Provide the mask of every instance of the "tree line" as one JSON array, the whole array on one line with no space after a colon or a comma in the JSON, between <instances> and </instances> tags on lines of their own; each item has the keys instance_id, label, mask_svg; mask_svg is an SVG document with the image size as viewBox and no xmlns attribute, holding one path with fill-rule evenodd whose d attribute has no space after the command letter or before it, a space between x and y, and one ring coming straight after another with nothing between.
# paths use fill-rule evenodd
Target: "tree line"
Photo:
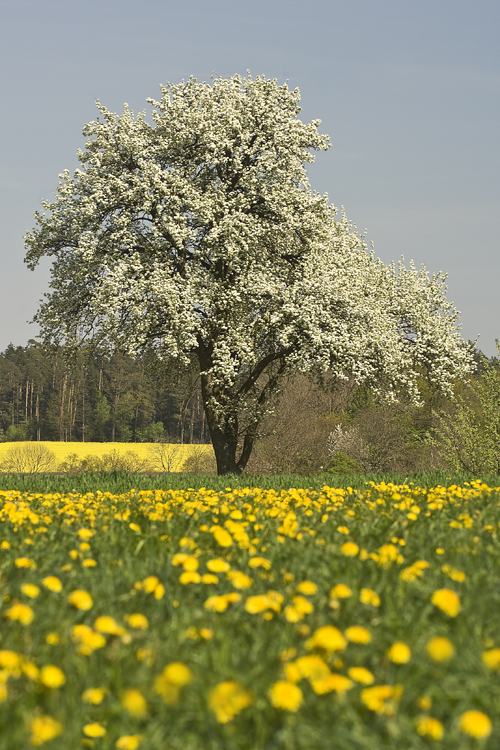
<instances>
[{"instance_id":1,"label":"tree line","mask_svg":"<svg viewBox=\"0 0 500 750\"><path fill-rule=\"evenodd\" d=\"M48 348L31 339L25 347L9 345L0 355L0 441L39 440L98 442L151 442L208 443L210 439L202 404L198 380L192 368L167 366L150 356L148 361L117 352L107 355L91 349L82 349L76 357L69 358L63 346Z\"/></svg>"},{"instance_id":2,"label":"tree line","mask_svg":"<svg viewBox=\"0 0 500 750\"><path fill-rule=\"evenodd\" d=\"M500 357L487 359L477 348L474 357L477 370L466 380L456 382L452 399L421 377L422 406L417 406L402 392L395 403L381 400L367 387L326 374L320 383L309 376L297 375L286 380L273 412L266 418L247 470L256 473L316 473L326 470L335 473L400 472L445 469L460 471L500 473ZM154 358L135 358L125 354L102 355L89 348L70 360L63 347L47 348L31 339L25 347L10 345L0 356L0 441L36 440L198 443L211 443L203 407L196 367L167 366Z\"/></svg>"}]
</instances>

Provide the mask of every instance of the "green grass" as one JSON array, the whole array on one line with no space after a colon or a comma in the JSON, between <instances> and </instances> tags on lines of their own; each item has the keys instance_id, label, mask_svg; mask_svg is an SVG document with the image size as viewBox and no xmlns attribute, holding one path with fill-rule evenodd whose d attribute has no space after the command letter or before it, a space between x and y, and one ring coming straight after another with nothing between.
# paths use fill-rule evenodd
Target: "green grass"
<instances>
[{"instance_id":1,"label":"green grass","mask_svg":"<svg viewBox=\"0 0 500 750\"><path fill-rule=\"evenodd\" d=\"M344 488L350 487L360 490L370 481L400 484L413 482L417 486L427 488L439 485L448 486L479 479L491 487L500 487L500 475L489 475L442 472L423 472L405 475L385 473L374 473L363 475L336 475L329 473L314 475L285 474L281 475L188 475L180 473L148 475L119 472L102 473L95 472L70 476L66 475L45 474L25 475L0 474L0 490L17 490L23 492L51 493L56 492L64 493L73 491L81 493L103 491L114 493L128 492L132 489L142 490L165 489L182 490L190 488L197 489L203 487L217 491L223 490L227 487L259 487L263 489L287 490L291 488L309 488L318 490L325 486Z\"/></svg>"}]
</instances>

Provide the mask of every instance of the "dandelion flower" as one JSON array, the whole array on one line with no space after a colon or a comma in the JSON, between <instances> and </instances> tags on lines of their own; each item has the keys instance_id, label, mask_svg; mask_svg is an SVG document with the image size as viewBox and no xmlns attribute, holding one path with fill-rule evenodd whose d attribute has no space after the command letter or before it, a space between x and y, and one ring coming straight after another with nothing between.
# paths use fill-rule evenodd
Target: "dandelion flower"
<instances>
[{"instance_id":1,"label":"dandelion flower","mask_svg":"<svg viewBox=\"0 0 500 750\"><path fill-rule=\"evenodd\" d=\"M231 569L229 563L224 560L220 558L216 558L208 561L206 566L210 571L215 573L219 572L226 572Z\"/></svg>"},{"instance_id":2,"label":"dandelion flower","mask_svg":"<svg viewBox=\"0 0 500 750\"><path fill-rule=\"evenodd\" d=\"M45 686L53 689L61 687L65 682L65 676L61 669L53 665L46 665L40 671L39 678L41 683Z\"/></svg>"},{"instance_id":3,"label":"dandelion flower","mask_svg":"<svg viewBox=\"0 0 500 750\"><path fill-rule=\"evenodd\" d=\"M387 652L387 657L394 663L398 664L402 664L406 663L410 660L411 656L411 651L407 644L403 642L395 642L389 649Z\"/></svg>"},{"instance_id":4,"label":"dandelion flower","mask_svg":"<svg viewBox=\"0 0 500 750\"><path fill-rule=\"evenodd\" d=\"M367 588L362 588L361 590L359 599L361 603L368 604L376 607L380 606L380 598L378 594L371 589Z\"/></svg>"},{"instance_id":5,"label":"dandelion flower","mask_svg":"<svg viewBox=\"0 0 500 750\"><path fill-rule=\"evenodd\" d=\"M109 691L105 688L89 688L84 691L82 695L82 699L85 703L89 703L95 705L99 705L104 699L104 698Z\"/></svg>"},{"instance_id":6,"label":"dandelion flower","mask_svg":"<svg viewBox=\"0 0 500 750\"><path fill-rule=\"evenodd\" d=\"M379 714L394 715L396 706L403 692L403 687L400 685L381 685L363 689L361 693L361 701L371 710Z\"/></svg>"},{"instance_id":7,"label":"dandelion flower","mask_svg":"<svg viewBox=\"0 0 500 750\"><path fill-rule=\"evenodd\" d=\"M121 696L121 703L122 705L128 713L137 718L143 718L147 715L148 711L146 699L144 697L141 692L136 689L128 689L123 692Z\"/></svg>"},{"instance_id":8,"label":"dandelion flower","mask_svg":"<svg viewBox=\"0 0 500 750\"><path fill-rule=\"evenodd\" d=\"M51 632L47 634L46 639L45 639L48 644L52 645L56 645L60 643L60 637L57 633L53 632Z\"/></svg>"},{"instance_id":9,"label":"dandelion flower","mask_svg":"<svg viewBox=\"0 0 500 750\"><path fill-rule=\"evenodd\" d=\"M203 574L201 577L201 582L207 585L216 584L220 581L219 580L217 576L211 573L206 573L208 574Z\"/></svg>"},{"instance_id":10,"label":"dandelion flower","mask_svg":"<svg viewBox=\"0 0 500 750\"><path fill-rule=\"evenodd\" d=\"M310 680L316 680L330 676L330 669L320 656L316 655L308 655L299 658L295 662L287 666L294 666L300 678L304 677Z\"/></svg>"},{"instance_id":11,"label":"dandelion flower","mask_svg":"<svg viewBox=\"0 0 500 750\"><path fill-rule=\"evenodd\" d=\"M228 547L233 544L233 540L229 532L222 528L218 526L214 526L211 530L217 543L222 547Z\"/></svg>"},{"instance_id":12,"label":"dandelion flower","mask_svg":"<svg viewBox=\"0 0 500 750\"><path fill-rule=\"evenodd\" d=\"M498 670L500 667L500 648L495 648L483 652L482 656L482 660L486 667L491 670Z\"/></svg>"},{"instance_id":13,"label":"dandelion flower","mask_svg":"<svg viewBox=\"0 0 500 750\"><path fill-rule=\"evenodd\" d=\"M118 635L120 636L125 634L125 629L121 626L110 616L99 616L95 622L94 626L96 630L101 633L112 635Z\"/></svg>"},{"instance_id":14,"label":"dandelion flower","mask_svg":"<svg viewBox=\"0 0 500 750\"><path fill-rule=\"evenodd\" d=\"M371 634L365 627L361 626L351 626L345 630L344 634L348 641L356 643L360 643L365 644L371 642L372 638Z\"/></svg>"},{"instance_id":15,"label":"dandelion flower","mask_svg":"<svg viewBox=\"0 0 500 750\"><path fill-rule=\"evenodd\" d=\"M126 616L126 620L131 627L135 629L144 630L148 629L149 623L147 619L143 614L139 613L135 613L130 615Z\"/></svg>"},{"instance_id":16,"label":"dandelion flower","mask_svg":"<svg viewBox=\"0 0 500 750\"><path fill-rule=\"evenodd\" d=\"M271 562L267 559L263 557L254 557L249 560L249 567L253 568L262 567L268 571L271 567Z\"/></svg>"},{"instance_id":17,"label":"dandelion flower","mask_svg":"<svg viewBox=\"0 0 500 750\"><path fill-rule=\"evenodd\" d=\"M444 728L440 721L431 717L424 716L417 719L416 726L418 734L429 737L436 740L441 740L444 733Z\"/></svg>"},{"instance_id":18,"label":"dandelion flower","mask_svg":"<svg viewBox=\"0 0 500 750\"><path fill-rule=\"evenodd\" d=\"M323 649L329 653L331 653L337 650L343 650L347 645L347 641L339 630L333 626L327 625L319 628L315 631L310 639L305 644L307 649L319 648Z\"/></svg>"},{"instance_id":19,"label":"dandelion flower","mask_svg":"<svg viewBox=\"0 0 500 750\"><path fill-rule=\"evenodd\" d=\"M77 609L85 611L91 609L93 605L93 601L91 595L87 592L83 590L75 590L70 594L68 598L68 602Z\"/></svg>"},{"instance_id":20,"label":"dandelion flower","mask_svg":"<svg viewBox=\"0 0 500 750\"><path fill-rule=\"evenodd\" d=\"M296 712L303 701L303 695L301 689L292 682L284 681L275 682L270 688L268 694L273 707L292 712Z\"/></svg>"},{"instance_id":21,"label":"dandelion flower","mask_svg":"<svg viewBox=\"0 0 500 750\"><path fill-rule=\"evenodd\" d=\"M33 569L37 567L36 562L26 557L21 557L16 559L15 560L15 564L17 568L31 568Z\"/></svg>"},{"instance_id":22,"label":"dandelion flower","mask_svg":"<svg viewBox=\"0 0 500 750\"><path fill-rule=\"evenodd\" d=\"M184 585L191 583L201 583L201 577L199 573L195 571L184 571L179 578L180 583Z\"/></svg>"},{"instance_id":23,"label":"dandelion flower","mask_svg":"<svg viewBox=\"0 0 500 750\"><path fill-rule=\"evenodd\" d=\"M51 740L61 734L63 730L62 724L51 717L47 715L42 715L33 719L30 724L31 734L31 745L39 746Z\"/></svg>"},{"instance_id":24,"label":"dandelion flower","mask_svg":"<svg viewBox=\"0 0 500 750\"><path fill-rule=\"evenodd\" d=\"M118 750L137 750L141 743L142 739L142 735L135 734L137 735L123 735L116 741L115 746Z\"/></svg>"},{"instance_id":25,"label":"dandelion flower","mask_svg":"<svg viewBox=\"0 0 500 750\"><path fill-rule=\"evenodd\" d=\"M355 557L359 551L359 547L356 543L352 542L346 542L341 546L340 550L343 555L349 557Z\"/></svg>"},{"instance_id":26,"label":"dandelion flower","mask_svg":"<svg viewBox=\"0 0 500 750\"><path fill-rule=\"evenodd\" d=\"M469 710L461 715L459 722L459 728L463 733L475 738L481 739L486 738L491 734L492 726L490 719L485 713L477 710Z\"/></svg>"},{"instance_id":27,"label":"dandelion flower","mask_svg":"<svg viewBox=\"0 0 500 750\"><path fill-rule=\"evenodd\" d=\"M348 670L348 674L351 679L362 684L367 685L371 685L375 680L373 674L367 669L363 667L352 667Z\"/></svg>"},{"instance_id":28,"label":"dandelion flower","mask_svg":"<svg viewBox=\"0 0 500 750\"><path fill-rule=\"evenodd\" d=\"M340 599L345 598L349 598L352 594L352 590L346 585L342 583L339 583L332 588L330 592L330 597Z\"/></svg>"},{"instance_id":29,"label":"dandelion flower","mask_svg":"<svg viewBox=\"0 0 500 750\"><path fill-rule=\"evenodd\" d=\"M40 591L39 587L33 584L27 583L21 585L21 592L30 598L35 598L39 596Z\"/></svg>"},{"instance_id":30,"label":"dandelion flower","mask_svg":"<svg viewBox=\"0 0 500 750\"><path fill-rule=\"evenodd\" d=\"M335 692L339 694L343 694L353 686L352 680L340 674L333 673L323 678L311 681L311 686L316 694L321 695L331 692Z\"/></svg>"},{"instance_id":31,"label":"dandelion flower","mask_svg":"<svg viewBox=\"0 0 500 750\"><path fill-rule=\"evenodd\" d=\"M443 662L452 658L456 652L452 642L448 638L436 636L429 640L426 646L426 652L433 661L438 662Z\"/></svg>"},{"instance_id":32,"label":"dandelion flower","mask_svg":"<svg viewBox=\"0 0 500 750\"><path fill-rule=\"evenodd\" d=\"M239 713L252 703L252 696L245 688L235 681L225 681L214 687L209 694L208 703L210 710L215 714L216 720L220 723L226 723L230 721Z\"/></svg>"},{"instance_id":33,"label":"dandelion flower","mask_svg":"<svg viewBox=\"0 0 500 750\"><path fill-rule=\"evenodd\" d=\"M86 736L91 738L95 738L102 737L106 735L106 730L101 724L97 723L88 724L83 727L83 731Z\"/></svg>"},{"instance_id":34,"label":"dandelion flower","mask_svg":"<svg viewBox=\"0 0 500 750\"><path fill-rule=\"evenodd\" d=\"M460 610L460 598L455 592L447 588L443 588L436 591L432 594L431 601L434 605L440 609L446 614L451 617L456 617Z\"/></svg>"},{"instance_id":35,"label":"dandelion flower","mask_svg":"<svg viewBox=\"0 0 500 750\"><path fill-rule=\"evenodd\" d=\"M297 590L300 594L309 595L313 595L317 593L318 589L317 585L311 581L303 581L297 586Z\"/></svg>"},{"instance_id":36,"label":"dandelion flower","mask_svg":"<svg viewBox=\"0 0 500 750\"><path fill-rule=\"evenodd\" d=\"M55 576L49 576L42 579L42 584L49 590L56 593L60 592L62 589L62 584L59 578Z\"/></svg>"},{"instance_id":37,"label":"dandelion flower","mask_svg":"<svg viewBox=\"0 0 500 750\"><path fill-rule=\"evenodd\" d=\"M24 625L29 625L32 621L34 617L34 613L29 605L17 603L5 611L5 617L11 620L18 621Z\"/></svg>"}]
</instances>

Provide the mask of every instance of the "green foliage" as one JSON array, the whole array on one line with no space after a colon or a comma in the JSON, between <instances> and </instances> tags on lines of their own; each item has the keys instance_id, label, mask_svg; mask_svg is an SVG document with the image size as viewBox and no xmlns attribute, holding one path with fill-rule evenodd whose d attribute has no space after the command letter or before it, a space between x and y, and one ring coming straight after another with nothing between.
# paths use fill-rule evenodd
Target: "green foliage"
<instances>
[{"instance_id":1,"label":"green foliage","mask_svg":"<svg viewBox=\"0 0 500 750\"><path fill-rule=\"evenodd\" d=\"M439 422L431 443L436 446L444 457L450 469L459 471L500 473L500 369L497 362L488 363L484 359L480 372L470 380L462 392L457 394L455 405L447 411L440 411Z\"/></svg>"}]
</instances>

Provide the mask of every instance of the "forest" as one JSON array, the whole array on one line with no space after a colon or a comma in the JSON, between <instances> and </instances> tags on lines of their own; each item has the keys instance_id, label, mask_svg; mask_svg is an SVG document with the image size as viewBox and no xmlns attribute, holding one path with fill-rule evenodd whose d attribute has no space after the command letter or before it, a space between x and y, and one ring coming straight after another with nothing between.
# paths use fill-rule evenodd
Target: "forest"
<instances>
[{"instance_id":1,"label":"forest","mask_svg":"<svg viewBox=\"0 0 500 750\"><path fill-rule=\"evenodd\" d=\"M500 471L500 358L488 358L475 349L476 370L468 382L456 382L453 400L421 379L423 403L417 407L402 393L396 402L378 401L367 387L357 386L352 379L338 380L327 374L320 383L301 374L286 381L272 414L268 415L246 471L254 473L315 473L325 471L348 474L378 471L407 472L447 469L461 471ZM9 345L0 355L0 441L120 442L210 443L196 368L176 366L153 359L136 358L116 352L110 356L90 348L80 350L75 361L62 347L50 349L31 339L25 347Z\"/></svg>"}]
</instances>

